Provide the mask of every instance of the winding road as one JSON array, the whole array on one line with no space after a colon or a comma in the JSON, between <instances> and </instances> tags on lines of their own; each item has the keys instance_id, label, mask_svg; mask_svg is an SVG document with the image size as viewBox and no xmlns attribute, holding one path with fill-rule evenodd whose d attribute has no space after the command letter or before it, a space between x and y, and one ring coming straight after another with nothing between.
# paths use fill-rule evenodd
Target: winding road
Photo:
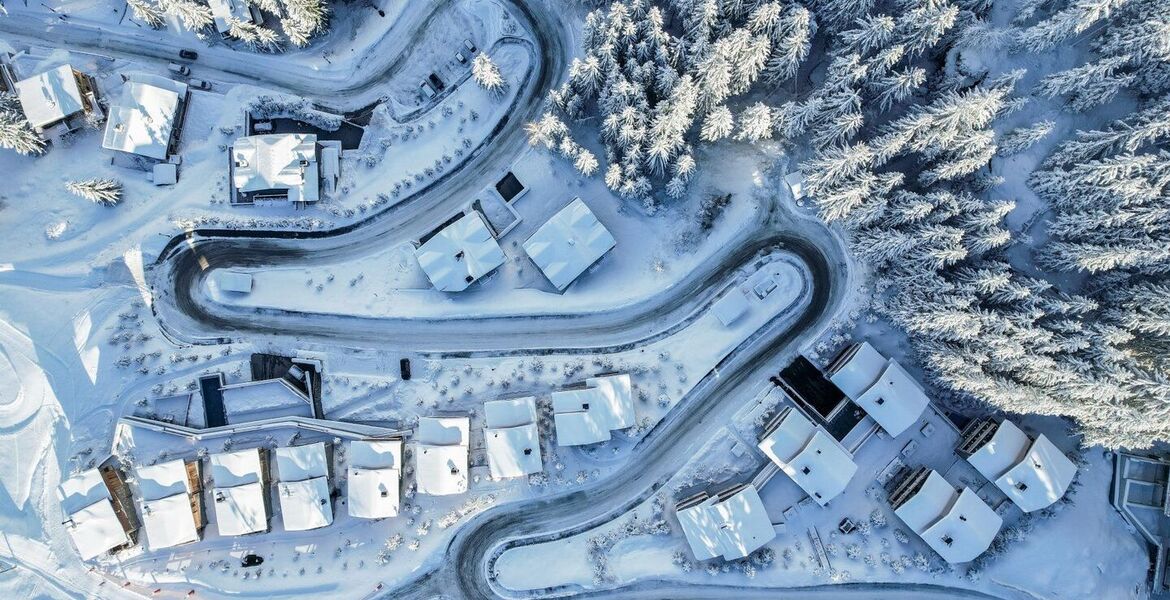
<instances>
[{"instance_id":1,"label":"winding road","mask_svg":"<svg viewBox=\"0 0 1170 600\"><path fill-rule=\"evenodd\" d=\"M492 175L504 170L527 145L521 124L540 115L546 95L564 75L571 51L563 42L574 38L559 9L537 0L509 0L532 36L537 57L510 113L461 166L403 201L352 225L329 231L298 232L276 231L196 230L173 238L150 269L157 317L169 336L183 343L217 344L242 336L284 336L295 327L298 337L460 356L619 351L671 335L703 313L729 282L727 277L762 254L781 249L798 258L806 270L807 300L796 315L777 316L719 363L631 450L637 469L625 469L573 492L492 507L463 524L452 539L442 564L387 594L397 598L434 598L457 592L466 599L515 594L499 587L489 573L503 549L588 529L611 520L654 494L691 458L691 450L709 439L783 360L821 331L841 307L851 276L842 246L820 223L790 213L775 193L743 235L668 290L631 305L595 313L453 319L381 319L236 308L214 303L199 291L210 269L235 266L274 266L330 260L413 239L447 218ZM310 72L281 56L249 55L248 60L225 48L201 49L200 68L300 94L342 111L357 111L382 97L381 85L401 64L405 49L422 38L444 2L410 2L395 30L409 29L410 36L386 35L364 55ZM141 60L169 61L183 45L176 39L140 32L109 34L99 26L16 13L0 20L5 37L43 43L47 31L61 46ZM589 592L568 588L551 591L555 595L695 598L728 593L741 597L774 597L776 591L727 586L693 586L670 582L640 582L612 590ZM932 586L869 586L851 588L869 598L989 597L977 593ZM799 590L810 597L853 596L848 585Z\"/></svg>"}]
</instances>

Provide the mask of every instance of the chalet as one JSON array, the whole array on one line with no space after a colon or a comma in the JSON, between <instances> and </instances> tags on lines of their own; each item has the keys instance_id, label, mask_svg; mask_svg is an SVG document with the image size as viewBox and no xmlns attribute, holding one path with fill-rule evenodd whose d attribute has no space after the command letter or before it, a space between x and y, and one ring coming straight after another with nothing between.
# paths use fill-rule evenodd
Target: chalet
<instances>
[{"instance_id":1,"label":"chalet","mask_svg":"<svg viewBox=\"0 0 1170 600\"><path fill-rule=\"evenodd\" d=\"M350 515L357 518L377 519L397 516L399 512L402 460L402 440L398 439L382 440L357 440L350 442L347 457L348 463L347 482L348 486L347 501Z\"/></svg>"},{"instance_id":2,"label":"chalet","mask_svg":"<svg viewBox=\"0 0 1170 600\"><path fill-rule=\"evenodd\" d=\"M312 530L332 524L333 516L330 495L328 454L324 442L300 446L283 447L275 449L275 459L279 482L277 486L277 493L285 530L290 531Z\"/></svg>"},{"instance_id":3,"label":"chalet","mask_svg":"<svg viewBox=\"0 0 1170 600\"><path fill-rule=\"evenodd\" d=\"M416 463L416 486L419 493L431 495L448 495L465 493L468 489L469 439L469 419L465 417L420 417L418 425Z\"/></svg>"},{"instance_id":4,"label":"chalet","mask_svg":"<svg viewBox=\"0 0 1170 600\"><path fill-rule=\"evenodd\" d=\"M493 478L502 479L523 476L543 471L543 466L537 426L537 414L534 397L521 398L484 402L485 420L484 436L489 466Z\"/></svg>"},{"instance_id":5,"label":"chalet","mask_svg":"<svg viewBox=\"0 0 1170 600\"><path fill-rule=\"evenodd\" d=\"M188 95L188 89L186 84L159 77L136 76L124 84L121 98L117 104L111 107L103 138L103 148L140 156L159 161L167 161L174 152Z\"/></svg>"},{"instance_id":6,"label":"chalet","mask_svg":"<svg viewBox=\"0 0 1170 600\"><path fill-rule=\"evenodd\" d=\"M234 20L246 23L260 24L261 20L247 0L209 0L209 4L216 29L220 34L227 34L230 30L230 21Z\"/></svg>"},{"instance_id":7,"label":"chalet","mask_svg":"<svg viewBox=\"0 0 1170 600\"><path fill-rule=\"evenodd\" d=\"M750 483L733 487L713 496L704 492L680 502L676 507L676 515L695 559L701 561L721 557L727 561L744 558L776 537L775 529L768 516L756 488Z\"/></svg>"},{"instance_id":8,"label":"chalet","mask_svg":"<svg viewBox=\"0 0 1170 600\"><path fill-rule=\"evenodd\" d=\"M1002 525L1002 519L978 496L968 488L958 491L938 473L925 466L910 471L896 486L890 496L890 501L896 515L947 562L953 564L969 562L987 550Z\"/></svg>"},{"instance_id":9,"label":"chalet","mask_svg":"<svg viewBox=\"0 0 1170 600\"><path fill-rule=\"evenodd\" d=\"M820 426L816 426L796 408L788 406L770 421L758 445L759 449L809 495L818 504L823 506L842 493L857 470L851 454L835 439Z\"/></svg>"},{"instance_id":10,"label":"chalet","mask_svg":"<svg viewBox=\"0 0 1170 600\"><path fill-rule=\"evenodd\" d=\"M81 123L78 118L93 114L101 116L101 108L96 99L96 86L90 77L66 64L49 70L32 77L16 82L16 93L26 118L35 131L47 140L54 133L63 133L77 129Z\"/></svg>"},{"instance_id":11,"label":"chalet","mask_svg":"<svg viewBox=\"0 0 1170 600\"><path fill-rule=\"evenodd\" d=\"M210 461L213 484L212 495L215 516L219 534L225 536L236 536L269 531L265 449L260 448L250 449L211 455Z\"/></svg>"},{"instance_id":12,"label":"chalet","mask_svg":"<svg viewBox=\"0 0 1170 600\"><path fill-rule=\"evenodd\" d=\"M551 393L558 446L583 445L609 441L612 431L632 427L635 423L635 413L632 400L630 375L620 374L588 378L581 387Z\"/></svg>"},{"instance_id":13,"label":"chalet","mask_svg":"<svg viewBox=\"0 0 1170 600\"><path fill-rule=\"evenodd\" d=\"M437 290L448 292L461 292L474 282L495 270L505 262L505 255L479 213L471 212L445 227L417 248L415 254L421 267Z\"/></svg>"},{"instance_id":14,"label":"chalet","mask_svg":"<svg viewBox=\"0 0 1170 600\"><path fill-rule=\"evenodd\" d=\"M63 481L57 489L57 494L66 517L65 527L83 560L90 560L102 554L133 545L135 540L136 524L132 519L132 511L124 501L125 497L110 486L112 482L116 488L124 489L124 485L113 468L98 468L82 472Z\"/></svg>"},{"instance_id":15,"label":"chalet","mask_svg":"<svg viewBox=\"0 0 1170 600\"><path fill-rule=\"evenodd\" d=\"M584 202L579 198L575 198L535 232L523 245L525 251L546 277L561 292L617 244L615 239Z\"/></svg>"},{"instance_id":16,"label":"chalet","mask_svg":"<svg viewBox=\"0 0 1170 600\"><path fill-rule=\"evenodd\" d=\"M987 480L992 482L1024 512L1031 512L1050 506L1064 495L1076 474L1076 466L1043 433L1033 440L1009 420L997 422L988 418L972 422L964 429L958 450Z\"/></svg>"},{"instance_id":17,"label":"chalet","mask_svg":"<svg viewBox=\"0 0 1170 600\"><path fill-rule=\"evenodd\" d=\"M833 362L827 370L831 382L878 423L891 436L896 437L910 427L921 415L930 401L922 389L897 361L885 358L866 341L846 348Z\"/></svg>"},{"instance_id":18,"label":"chalet","mask_svg":"<svg viewBox=\"0 0 1170 600\"><path fill-rule=\"evenodd\" d=\"M290 133L248 136L238 139L229 151L231 177L233 184L232 204L251 204L260 200L282 200L307 203L319 201L322 191L332 192L337 184L340 158L340 143L335 141L319 142L315 134Z\"/></svg>"},{"instance_id":19,"label":"chalet","mask_svg":"<svg viewBox=\"0 0 1170 600\"><path fill-rule=\"evenodd\" d=\"M135 469L140 499L139 507L147 545L152 551L194 542L200 539L203 523L201 503L201 481L198 461L175 460Z\"/></svg>"}]
</instances>

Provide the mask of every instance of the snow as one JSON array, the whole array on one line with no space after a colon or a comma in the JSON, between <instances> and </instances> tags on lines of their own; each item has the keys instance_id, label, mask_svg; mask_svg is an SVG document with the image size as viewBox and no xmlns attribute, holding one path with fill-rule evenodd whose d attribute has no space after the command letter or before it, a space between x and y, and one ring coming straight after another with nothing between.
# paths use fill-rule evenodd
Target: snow
<instances>
[{"instance_id":1,"label":"snow","mask_svg":"<svg viewBox=\"0 0 1170 600\"><path fill-rule=\"evenodd\" d=\"M109 499L103 499L69 514L69 521L65 526L73 541L82 560L90 560L105 552L130 542L120 522Z\"/></svg>"},{"instance_id":2,"label":"snow","mask_svg":"<svg viewBox=\"0 0 1170 600\"><path fill-rule=\"evenodd\" d=\"M616 245L615 239L584 202L579 198L574 198L543 225L523 244L524 250L557 289L563 290Z\"/></svg>"},{"instance_id":3,"label":"snow","mask_svg":"<svg viewBox=\"0 0 1170 600\"><path fill-rule=\"evenodd\" d=\"M309 479L294 481L281 480L277 486L282 520L286 531L303 531L327 526L333 523L333 517L329 491L329 485L325 477L314 477Z\"/></svg>"},{"instance_id":4,"label":"snow","mask_svg":"<svg viewBox=\"0 0 1170 600\"><path fill-rule=\"evenodd\" d=\"M190 497L185 491L168 496L151 500L144 500L139 504L143 528L146 535L146 543L151 551L155 551L197 541L199 537L192 510Z\"/></svg>"},{"instance_id":5,"label":"snow","mask_svg":"<svg viewBox=\"0 0 1170 600\"><path fill-rule=\"evenodd\" d=\"M475 281L490 273L505 262L504 253L479 214L473 211L444 228L416 249L415 254L420 265L436 289L445 292L461 292Z\"/></svg>"},{"instance_id":6,"label":"snow","mask_svg":"<svg viewBox=\"0 0 1170 600\"><path fill-rule=\"evenodd\" d=\"M561 446L585 445L609 440L612 431L629 427L634 424L635 416L631 396L631 382L628 373L587 379L584 388L553 392L551 396L557 434L557 443Z\"/></svg>"},{"instance_id":7,"label":"snow","mask_svg":"<svg viewBox=\"0 0 1170 600\"><path fill-rule=\"evenodd\" d=\"M349 514L354 517L373 519L392 517L399 515L401 496L402 440L355 440L348 444L347 499Z\"/></svg>"},{"instance_id":8,"label":"snow","mask_svg":"<svg viewBox=\"0 0 1170 600\"><path fill-rule=\"evenodd\" d=\"M283 378L224 385L221 390L227 422L233 424L280 416L295 416L314 417L312 404L306 395Z\"/></svg>"},{"instance_id":9,"label":"snow","mask_svg":"<svg viewBox=\"0 0 1170 600\"><path fill-rule=\"evenodd\" d=\"M1064 495L1076 474L1076 466L1042 433L1035 439L1026 455L1011 469L995 480L996 485L1025 512L1031 512L1050 506Z\"/></svg>"},{"instance_id":10,"label":"snow","mask_svg":"<svg viewBox=\"0 0 1170 600\"><path fill-rule=\"evenodd\" d=\"M771 521L754 486L747 485L737 490L729 490L705 500L697 505L677 511L679 521L696 560L704 560L720 556L729 561L744 557L775 538L776 534Z\"/></svg>"},{"instance_id":11,"label":"snow","mask_svg":"<svg viewBox=\"0 0 1170 600\"><path fill-rule=\"evenodd\" d=\"M929 403L929 400L919 385L900 364L891 359L879 377L864 393L854 398L854 402L866 411L889 434L896 437L913 425Z\"/></svg>"},{"instance_id":12,"label":"snow","mask_svg":"<svg viewBox=\"0 0 1170 600\"><path fill-rule=\"evenodd\" d=\"M293 482L307 479L327 477L328 471L325 443L316 443L307 445L276 448L274 452L276 465L280 481L287 482Z\"/></svg>"},{"instance_id":13,"label":"snow","mask_svg":"<svg viewBox=\"0 0 1170 600\"><path fill-rule=\"evenodd\" d=\"M543 468L537 424L537 415L534 397L484 402L485 420L484 437L488 463L493 478L500 479L515 477L541 472Z\"/></svg>"},{"instance_id":14,"label":"snow","mask_svg":"<svg viewBox=\"0 0 1170 600\"><path fill-rule=\"evenodd\" d=\"M712 310L721 323L725 326L730 326L748 311L750 307L747 297L739 289L732 289L725 294L713 305Z\"/></svg>"},{"instance_id":15,"label":"snow","mask_svg":"<svg viewBox=\"0 0 1170 600\"><path fill-rule=\"evenodd\" d=\"M109 109L102 146L107 149L120 151L160 160L167 160L170 143L179 113L181 99L185 99L187 95L187 84L170 81L168 88L132 79L123 86L120 102Z\"/></svg>"},{"instance_id":16,"label":"snow","mask_svg":"<svg viewBox=\"0 0 1170 600\"><path fill-rule=\"evenodd\" d=\"M268 530L268 516L265 504L265 488L258 482L227 487L215 487L212 494L217 529L220 536L239 536Z\"/></svg>"},{"instance_id":17,"label":"snow","mask_svg":"<svg viewBox=\"0 0 1170 600\"><path fill-rule=\"evenodd\" d=\"M461 494L468 490L469 419L465 417L421 417L418 424L416 456L416 482L419 493L437 496Z\"/></svg>"},{"instance_id":18,"label":"snow","mask_svg":"<svg viewBox=\"0 0 1170 600\"><path fill-rule=\"evenodd\" d=\"M321 174L318 158L319 152L316 134L270 134L243 137L237 140L231 148L233 186L241 193L257 193L263 196L270 194L284 197L291 202L315 202L320 198Z\"/></svg>"},{"instance_id":19,"label":"snow","mask_svg":"<svg viewBox=\"0 0 1170 600\"><path fill-rule=\"evenodd\" d=\"M43 128L82 111L85 107L73 67L67 63L32 77L16 82L16 91L26 118L34 128Z\"/></svg>"},{"instance_id":20,"label":"snow","mask_svg":"<svg viewBox=\"0 0 1170 600\"><path fill-rule=\"evenodd\" d=\"M895 510L896 515L949 563L962 563L971 561L986 550L1002 525L1002 519L976 495L965 487L959 492L934 470L930 470L920 489Z\"/></svg>"}]
</instances>

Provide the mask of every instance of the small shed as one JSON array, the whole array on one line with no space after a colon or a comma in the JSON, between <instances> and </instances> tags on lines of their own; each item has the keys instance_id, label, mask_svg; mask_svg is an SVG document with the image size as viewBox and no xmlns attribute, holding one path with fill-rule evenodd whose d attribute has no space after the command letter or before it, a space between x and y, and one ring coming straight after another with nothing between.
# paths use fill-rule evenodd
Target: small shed
<instances>
[{"instance_id":1,"label":"small shed","mask_svg":"<svg viewBox=\"0 0 1170 600\"><path fill-rule=\"evenodd\" d=\"M230 270L222 270L215 273L215 282L221 291L241 293L250 293L253 288L253 278L251 274Z\"/></svg>"}]
</instances>

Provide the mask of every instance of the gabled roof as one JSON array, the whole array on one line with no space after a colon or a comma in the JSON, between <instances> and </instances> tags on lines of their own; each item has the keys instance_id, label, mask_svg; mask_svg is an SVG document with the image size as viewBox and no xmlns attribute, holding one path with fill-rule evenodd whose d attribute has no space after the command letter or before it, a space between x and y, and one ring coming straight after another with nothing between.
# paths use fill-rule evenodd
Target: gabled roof
<instances>
[{"instance_id":1,"label":"gabled roof","mask_svg":"<svg viewBox=\"0 0 1170 600\"><path fill-rule=\"evenodd\" d=\"M229 19L234 19L248 23L256 22L245 0L208 0L217 31L220 33L226 33L230 30Z\"/></svg>"},{"instance_id":2,"label":"gabled roof","mask_svg":"<svg viewBox=\"0 0 1170 600\"><path fill-rule=\"evenodd\" d=\"M211 476L215 487L222 488L261 482L262 468L260 448L252 448L232 452L215 454L210 455Z\"/></svg>"},{"instance_id":3,"label":"gabled roof","mask_svg":"<svg viewBox=\"0 0 1170 600\"><path fill-rule=\"evenodd\" d=\"M775 531L755 487L747 484L727 497L727 492L718 496L712 496L700 503L677 511L677 517L696 560L705 560L719 556L727 560L741 559L775 538Z\"/></svg>"},{"instance_id":4,"label":"gabled roof","mask_svg":"<svg viewBox=\"0 0 1170 600\"><path fill-rule=\"evenodd\" d=\"M848 360L829 374L830 380L847 396L851 399L861 396L877 379L886 367L888 360L867 342L861 342Z\"/></svg>"},{"instance_id":5,"label":"gabled roof","mask_svg":"<svg viewBox=\"0 0 1170 600\"><path fill-rule=\"evenodd\" d=\"M143 500L140 504L140 511L148 545L152 551L197 541L199 536L192 510L190 495L185 491L157 499Z\"/></svg>"},{"instance_id":6,"label":"gabled roof","mask_svg":"<svg viewBox=\"0 0 1170 600\"><path fill-rule=\"evenodd\" d=\"M537 414L534 397L519 398L484 402L485 422L484 435L490 471L494 479L518 477L542 471L543 467L536 418Z\"/></svg>"},{"instance_id":7,"label":"gabled roof","mask_svg":"<svg viewBox=\"0 0 1170 600\"><path fill-rule=\"evenodd\" d=\"M420 417L416 439L419 444L416 454L416 486L419 493L434 495L448 495L466 492L468 487L469 419L465 417Z\"/></svg>"},{"instance_id":8,"label":"gabled roof","mask_svg":"<svg viewBox=\"0 0 1170 600\"><path fill-rule=\"evenodd\" d=\"M70 520L66 527L82 559L89 560L116 547L129 543L130 541L119 520L109 499L101 499L68 515Z\"/></svg>"},{"instance_id":9,"label":"gabled roof","mask_svg":"<svg viewBox=\"0 0 1170 600\"><path fill-rule=\"evenodd\" d=\"M535 401L534 397L517 398L491 401L484 403L485 426L491 428L500 428L517 426L536 422L537 416Z\"/></svg>"},{"instance_id":10,"label":"gabled roof","mask_svg":"<svg viewBox=\"0 0 1170 600\"><path fill-rule=\"evenodd\" d=\"M34 128L41 128L51 125L83 110L84 104L74 71L70 65L64 64L16 83L16 91L25 117Z\"/></svg>"},{"instance_id":11,"label":"gabled roof","mask_svg":"<svg viewBox=\"0 0 1170 600\"><path fill-rule=\"evenodd\" d=\"M790 407L782 414L780 423L759 442L760 449L775 463L817 503L823 506L842 492L858 469L849 452L820 427L815 427L798 411Z\"/></svg>"},{"instance_id":12,"label":"gabled roof","mask_svg":"<svg viewBox=\"0 0 1170 600\"><path fill-rule=\"evenodd\" d=\"M260 192L272 190L288 191L288 201L313 202L319 200L319 168L317 154L317 136L313 134L290 133L258 135L239 138L231 148L231 159L233 163L233 184L239 192Z\"/></svg>"},{"instance_id":13,"label":"gabled roof","mask_svg":"<svg viewBox=\"0 0 1170 600\"><path fill-rule=\"evenodd\" d=\"M179 459L135 468L138 491L143 500L157 500L177 494L186 494L190 493L186 464L184 460Z\"/></svg>"},{"instance_id":14,"label":"gabled roof","mask_svg":"<svg viewBox=\"0 0 1170 600\"><path fill-rule=\"evenodd\" d=\"M889 360L879 377L864 393L854 399L854 402L864 409L889 435L896 437L911 426L924 411L930 400L910 375L895 360Z\"/></svg>"},{"instance_id":15,"label":"gabled roof","mask_svg":"<svg viewBox=\"0 0 1170 600\"><path fill-rule=\"evenodd\" d=\"M580 198L575 198L535 232L523 245L525 251L554 286L559 290L563 290L606 253L616 245L615 239Z\"/></svg>"},{"instance_id":16,"label":"gabled roof","mask_svg":"<svg viewBox=\"0 0 1170 600\"><path fill-rule=\"evenodd\" d=\"M109 490L98 469L90 469L68 478L59 485L57 492L63 511L69 520L65 526L82 560L89 560L101 554L130 542L129 538L113 507Z\"/></svg>"},{"instance_id":17,"label":"gabled roof","mask_svg":"<svg viewBox=\"0 0 1170 600\"><path fill-rule=\"evenodd\" d=\"M290 531L298 531L314 529L330 525L333 521L328 480L323 476L297 481L282 481L276 486L285 530Z\"/></svg>"},{"instance_id":18,"label":"gabled roof","mask_svg":"<svg viewBox=\"0 0 1170 600\"><path fill-rule=\"evenodd\" d=\"M1031 439L1011 421L1005 420L999 424L990 440L973 453L967 460L987 479L994 482L1015 465L1024 457L1031 445Z\"/></svg>"},{"instance_id":19,"label":"gabled roof","mask_svg":"<svg viewBox=\"0 0 1170 600\"><path fill-rule=\"evenodd\" d=\"M219 534L225 536L235 536L264 531L268 529L264 486L258 481L230 487L216 487L212 492L212 500Z\"/></svg>"},{"instance_id":20,"label":"gabled roof","mask_svg":"<svg viewBox=\"0 0 1170 600\"><path fill-rule=\"evenodd\" d=\"M402 456L402 441L397 439L385 440L363 440L350 442L348 451L347 500L350 516L373 519L397 516L399 512Z\"/></svg>"},{"instance_id":21,"label":"gabled roof","mask_svg":"<svg viewBox=\"0 0 1170 600\"><path fill-rule=\"evenodd\" d=\"M1040 435L1033 443L1025 457L1016 465L995 481L996 485L1025 512L1030 512L1050 506L1064 495L1076 474L1076 466L1045 435Z\"/></svg>"},{"instance_id":22,"label":"gabled roof","mask_svg":"<svg viewBox=\"0 0 1170 600\"><path fill-rule=\"evenodd\" d=\"M611 431L634 426L636 417L632 400L630 375L625 374L587 378L585 388L560 391L551 393L555 421L557 428L557 443L561 446L590 444L609 440Z\"/></svg>"},{"instance_id":23,"label":"gabled roof","mask_svg":"<svg viewBox=\"0 0 1170 600\"><path fill-rule=\"evenodd\" d=\"M320 442L312 444L277 448L275 452L275 459L280 480L284 482L297 481L321 477L327 477L328 473L327 455L324 443Z\"/></svg>"},{"instance_id":24,"label":"gabled roof","mask_svg":"<svg viewBox=\"0 0 1170 600\"><path fill-rule=\"evenodd\" d=\"M104 148L164 160L168 158L168 150L179 112L180 101L186 94L186 84L172 82L174 90L132 80L124 84L121 101L110 109L102 143Z\"/></svg>"},{"instance_id":25,"label":"gabled roof","mask_svg":"<svg viewBox=\"0 0 1170 600\"><path fill-rule=\"evenodd\" d=\"M415 253L420 265L436 289L447 292L458 292L464 290L474 281L490 273L505 262L505 255L494 237L488 229L479 213L471 212L441 230L416 249Z\"/></svg>"},{"instance_id":26,"label":"gabled roof","mask_svg":"<svg viewBox=\"0 0 1170 600\"><path fill-rule=\"evenodd\" d=\"M965 487L961 494L938 473L932 470L919 490L894 511L897 516L945 560L949 563L961 563L971 561L987 549L1002 525L1002 519L973 492Z\"/></svg>"}]
</instances>

